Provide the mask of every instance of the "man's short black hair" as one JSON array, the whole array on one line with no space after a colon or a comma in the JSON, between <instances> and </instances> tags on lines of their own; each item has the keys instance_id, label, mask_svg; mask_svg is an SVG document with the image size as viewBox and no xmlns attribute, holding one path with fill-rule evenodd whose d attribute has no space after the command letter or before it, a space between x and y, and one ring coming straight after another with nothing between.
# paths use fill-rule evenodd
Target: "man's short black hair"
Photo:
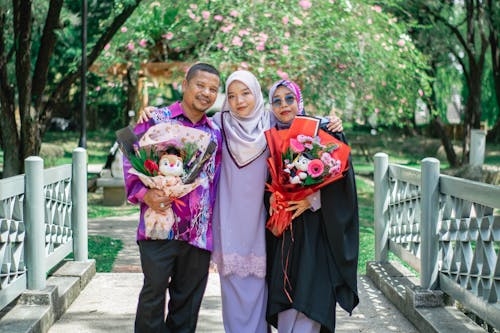
<instances>
[{"instance_id":1,"label":"man's short black hair","mask_svg":"<svg viewBox=\"0 0 500 333\"><path fill-rule=\"evenodd\" d=\"M188 81L188 82L195 76L198 71L202 71L210 73L215 75L220 78L220 75L217 69L211 65L210 65L206 63L198 63L192 66L191 66L186 75L186 81Z\"/></svg>"}]
</instances>

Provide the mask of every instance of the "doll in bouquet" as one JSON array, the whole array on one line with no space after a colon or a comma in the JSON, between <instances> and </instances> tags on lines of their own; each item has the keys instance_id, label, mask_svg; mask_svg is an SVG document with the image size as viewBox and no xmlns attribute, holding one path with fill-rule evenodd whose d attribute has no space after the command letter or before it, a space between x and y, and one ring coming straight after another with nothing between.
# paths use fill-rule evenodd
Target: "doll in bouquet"
<instances>
[{"instance_id":1,"label":"doll in bouquet","mask_svg":"<svg viewBox=\"0 0 500 333\"><path fill-rule=\"evenodd\" d=\"M183 163L181 157L174 154L165 154L160 159L158 165L158 176L152 177L153 187L163 190L166 196L172 195L174 186L178 186L182 185ZM152 239L166 239L171 230L176 218L171 205L166 211L158 211L148 208L145 213L145 222L146 236Z\"/></svg>"}]
</instances>

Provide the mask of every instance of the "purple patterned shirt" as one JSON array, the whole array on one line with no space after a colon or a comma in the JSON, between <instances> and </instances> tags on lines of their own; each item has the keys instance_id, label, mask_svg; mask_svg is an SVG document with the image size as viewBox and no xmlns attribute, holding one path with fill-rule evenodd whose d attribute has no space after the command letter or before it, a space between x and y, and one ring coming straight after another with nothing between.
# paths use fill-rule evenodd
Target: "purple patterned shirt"
<instances>
[{"instance_id":1,"label":"purple patterned shirt","mask_svg":"<svg viewBox=\"0 0 500 333\"><path fill-rule=\"evenodd\" d=\"M175 214L177 218L167 239L183 240L196 247L212 251L213 247L212 236L212 217L220 171L222 137L218 126L205 116L194 125L185 115L179 101L167 107L160 108L155 111L150 122L138 124L134 129L134 134L139 135L145 133L148 129L158 123L170 120L174 120L186 126L202 130L211 134L213 139L217 144L217 151L204 165L199 177L206 177L208 181L208 186L201 185L191 192L180 199L185 205L172 205ZM147 240L145 233L144 214L148 206L142 201L147 189L136 175L127 173L132 164L124 156L123 163L126 189L128 201L133 204L140 203L140 219L137 231L137 240Z\"/></svg>"}]
</instances>

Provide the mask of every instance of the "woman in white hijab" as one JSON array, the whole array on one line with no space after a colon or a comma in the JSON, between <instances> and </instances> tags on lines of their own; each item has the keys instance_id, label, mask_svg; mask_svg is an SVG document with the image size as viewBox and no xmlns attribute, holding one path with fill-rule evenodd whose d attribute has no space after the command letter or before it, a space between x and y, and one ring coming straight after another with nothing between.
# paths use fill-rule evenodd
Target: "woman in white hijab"
<instances>
[{"instance_id":1,"label":"woman in white hijab","mask_svg":"<svg viewBox=\"0 0 500 333\"><path fill-rule=\"evenodd\" d=\"M267 324L265 318L267 291L265 277L266 271L265 226L266 213L263 199L267 174L266 158L269 156L264 133L270 126L270 112L265 109L260 85L254 75L247 71L236 71L230 75L226 82L226 98L221 111L214 116L213 121L220 126L223 136L222 166L214 214L213 228L214 248L211 258L217 265L220 276L224 325L226 332L267 332Z\"/></svg>"}]
</instances>

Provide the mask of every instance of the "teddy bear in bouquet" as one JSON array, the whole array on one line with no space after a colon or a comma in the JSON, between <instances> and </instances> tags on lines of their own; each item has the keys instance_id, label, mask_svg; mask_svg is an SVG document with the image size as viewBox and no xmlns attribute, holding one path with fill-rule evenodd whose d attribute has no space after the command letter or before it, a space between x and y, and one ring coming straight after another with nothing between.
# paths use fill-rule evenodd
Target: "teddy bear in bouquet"
<instances>
[{"instance_id":1,"label":"teddy bear in bouquet","mask_svg":"<svg viewBox=\"0 0 500 333\"><path fill-rule=\"evenodd\" d=\"M286 165L285 172L290 174L289 179L290 184L301 184L307 177L307 172L308 166L311 160L302 154L300 154L291 163Z\"/></svg>"},{"instance_id":2,"label":"teddy bear in bouquet","mask_svg":"<svg viewBox=\"0 0 500 333\"><path fill-rule=\"evenodd\" d=\"M165 192L165 196L171 198L175 198L183 194L182 188L185 188L182 182L181 176L183 175L183 162L180 156L172 154L164 154L161 158L158 164L159 175L154 177L155 188L161 189ZM145 218L145 224L146 236L151 239L167 239L170 232L175 221L176 217L171 206L166 211L156 211L150 208L147 209L144 216Z\"/></svg>"}]
</instances>

